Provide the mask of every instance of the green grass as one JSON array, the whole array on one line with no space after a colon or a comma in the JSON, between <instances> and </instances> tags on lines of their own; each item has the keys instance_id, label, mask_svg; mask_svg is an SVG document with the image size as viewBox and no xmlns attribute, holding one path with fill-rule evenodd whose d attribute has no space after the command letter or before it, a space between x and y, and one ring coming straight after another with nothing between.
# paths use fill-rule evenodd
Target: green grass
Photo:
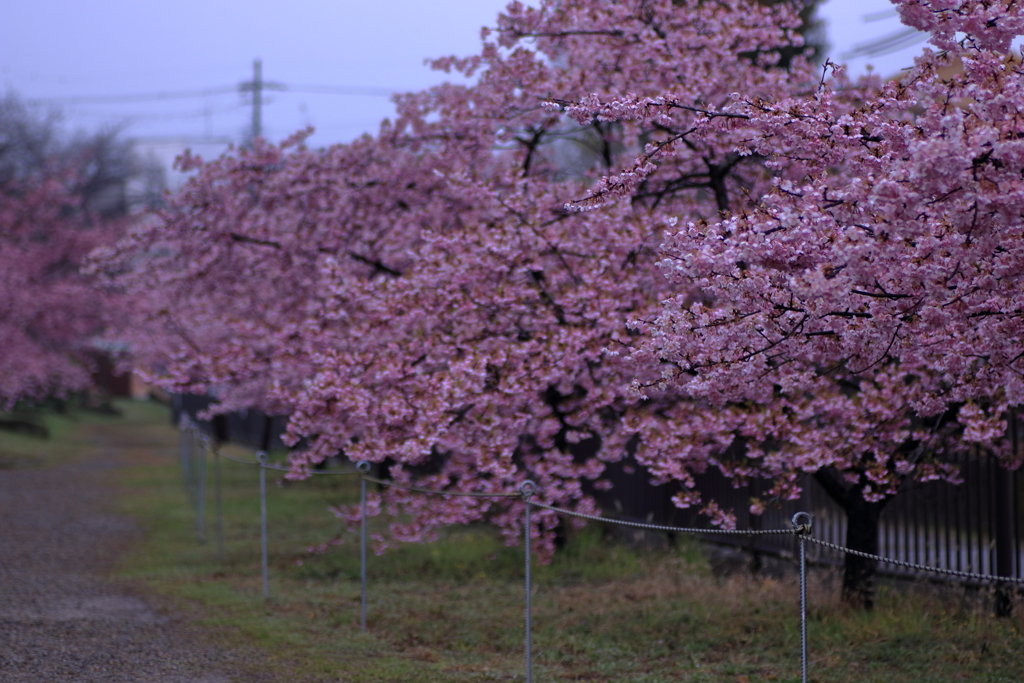
<instances>
[{"instance_id":1,"label":"green grass","mask_svg":"<svg viewBox=\"0 0 1024 683\"><path fill-rule=\"evenodd\" d=\"M213 467L208 477L207 544L196 543L195 522L178 470L176 434L163 411L146 404L120 404L127 417L119 421L91 419L75 423L52 438L123 450L121 510L140 520L146 531L144 544L123 562L119 575L171 601L219 643L253 653L251 666L290 681L489 681L523 679L523 559L520 547L508 548L486 527L451 528L434 544L404 546L370 558L369 634L360 633L358 537L345 531L326 507L357 501L358 483L349 477L323 477L278 486L276 475L268 478L271 599L261 596L257 468L222 461L225 549L221 560L215 544ZM799 681L798 595L795 580L714 577L694 544L645 553L603 541L597 528L577 532L551 565L535 568L534 619L535 680L539 681L742 682ZM882 587L873 613L853 612L838 602L835 575L813 574L810 589L811 680L845 682L1020 681L1024 676L1023 604L1012 619L995 619L985 610L986 598L935 586ZM310 557L306 548L341 534L343 545Z\"/></svg>"},{"instance_id":2,"label":"green grass","mask_svg":"<svg viewBox=\"0 0 1024 683\"><path fill-rule=\"evenodd\" d=\"M74 460L98 445L101 437L88 431L91 426L113 424L117 417L107 413L81 408L75 401L61 402L65 407L61 410L38 408L20 408L13 412L0 412L0 425L15 424L17 428L0 428L0 470L63 464ZM28 429L45 431L46 436L33 435Z\"/></svg>"}]
</instances>

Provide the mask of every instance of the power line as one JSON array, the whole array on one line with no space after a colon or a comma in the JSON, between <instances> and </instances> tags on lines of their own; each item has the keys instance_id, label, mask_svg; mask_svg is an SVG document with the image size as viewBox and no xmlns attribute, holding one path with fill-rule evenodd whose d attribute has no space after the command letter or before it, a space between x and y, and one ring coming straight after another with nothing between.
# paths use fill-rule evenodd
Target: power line
<instances>
[{"instance_id":1,"label":"power line","mask_svg":"<svg viewBox=\"0 0 1024 683\"><path fill-rule=\"evenodd\" d=\"M892 18L897 18L899 15L897 11L893 8L889 8L887 9L862 15L861 20L866 23L880 21Z\"/></svg>"},{"instance_id":2,"label":"power line","mask_svg":"<svg viewBox=\"0 0 1024 683\"><path fill-rule=\"evenodd\" d=\"M910 27L905 27L899 30L889 33L874 40L857 44L851 49L843 53L841 57L845 59L860 57L878 57L893 53L903 48L924 42L927 38L927 34Z\"/></svg>"},{"instance_id":3,"label":"power line","mask_svg":"<svg viewBox=\"0 0 1024 683\"><path fill-rule=\"evenodd\" d=\"M75 116L86 116L95 118L122 119L129 121L158 121L200 118L236 111L245 107L245 104L239 103L217 108L207 108L182 112L176 112L152 114L141 114L135 113L127 114L123 112L118 113L97 111L89 111L75 112Z\"/></svg>"},{"instance_id":4,"label":"power line","mask_svg":"<svg viewBox=\"0 0 1024 683\"><path fill-rule=\"evenodd\" d=\"M176 91L107 95L84 95L48 98L32 98L24 100L25 104L34 106L112 104L162 101L180 99L194 99L241 92L251 92L253 88L253 81L242 84L203 89ZM352 96L391 97L396 93L397 89L358 86L332 85L284 84L263 82L262 87L281 91L304 94L318 94Z\"/></svg>"},{"instance_id":5,"label":"power line","mask_svg":"<svg viewBox=\"0 0 1024 683\"><path fill-rule=\"evenodd\" d=\"M309 94L327 94L353 96L390 97L394 95L397 91L392 89L356 86L305 85L291 85L285 84L284 89L289 92Z\"/></svg>"},{"instance_id":6,"label":"power line","mask_svg":"<svg viewBox=\"0 0 1024 683\"><path fill-rule=\"evenodd\" d=\"M24 100L27 105L73 105L126 103L198 98L238 92L238 86L220 86L222 87L195 90L113 95L91 96L75 96L52 98L34 98Z\"/></svg>"},{"instance_id":7,"label":"power line","mask_svg":"<svg viewBox=\"0 0 1024 683\"><path fill-rule=\"evenodd\" d=\"M174 100L199 99L232 94L248 95L248 104L252 109L252 119L250 135L255 138L263 133L263 106L269 103L264 94L269 90L298 94L392 98L399 90L389 88L365 86L312 84L290 84L264 80L261 60L254 61L252 79L237 84L198 89L102 95L84 95L60 97L26 99L25 104L37 106L79 106L160 102ZM228 107L213 108L208 106L198 111L124 114L108 114L80 109L76 114L91 117L120 118L128 122L148 121L152 122L205 117L208 129L212 115L237 110L244 104ZM363 126L348 125L346 129Z\"/></svg>"},{"instance_id":8,"label":"power line","mask_svg":"<svg viewBox=\"0 0 1024 683\"><path fill-rule=\"evenodd\" d=\"M141 136L132 136L127 139L131 142L146 144L177 144L181 143L194 144L229 145L235 142L233 138L228 136L188 135L143 135Z\"/></svg>"}]
</instances>

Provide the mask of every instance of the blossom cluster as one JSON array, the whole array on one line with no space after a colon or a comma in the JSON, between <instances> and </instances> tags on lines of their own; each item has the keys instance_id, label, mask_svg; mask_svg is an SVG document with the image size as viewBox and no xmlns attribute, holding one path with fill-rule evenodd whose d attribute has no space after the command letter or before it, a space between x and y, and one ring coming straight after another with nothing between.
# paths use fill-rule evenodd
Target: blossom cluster
<instances>
[{"instance_id":1,"label":"blossom cluster","mask_svg":"<svg viewBox=\"0 0 1024 683\"><path fill-rule=\"evenodd\" d=\"M834 467L870 502L894 495L906 480L957 479L948 455L974 447L993 453L1015 468L1021 455L1008 436L1008 423L1024 399L1024 117L1024 72L1019 58L984 48L1007 43L993 34L1020 23L1016 13L989 20L994 4L974 12L969 3L958 3L956 30L967 33L954 45L937 33L946 53L925 52L903 79L886 84L873 97L857 102L825 83L809 98L742 99L743 127L754 132L744 143L778 174L773 188L754 209L717 221L690 221L666 237L660 265L676 289L656 317L635 322L645 337L632 359L641 367L660 366L662 374L652 382L635 384L641 395L651 387L682 391L717 418L703 423L721 444L742 435L747 468L793 475ZM687 437L660 436L647 429L645 439L675 440L680 448L691 446ZM906 3L905 14L920 10L920 4Z\"/></svg>"}]
</instances>

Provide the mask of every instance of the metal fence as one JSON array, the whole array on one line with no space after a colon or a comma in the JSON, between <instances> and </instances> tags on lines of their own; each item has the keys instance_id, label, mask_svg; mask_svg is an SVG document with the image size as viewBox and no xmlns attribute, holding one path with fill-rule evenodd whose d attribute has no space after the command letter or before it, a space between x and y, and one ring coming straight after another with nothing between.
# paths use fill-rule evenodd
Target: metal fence
<instances>
[{"instance_id":1,"label":"metal fence","mask_svg":"<svg viewBox=\"0 0 1024 683\"><path fill-rule=\"evenodd\" d=\"M528 683L533 683L532 623L531 601L533 592L531 539L534 526L531 519L534 509L629 528L703 537L713 536L723 539L742 539L749 544L761 543L766 539L780 539L795 547L799 570L799 614L801 638L801 683L808 683L807 569L810 551L855 554L907 572L920 573L991 584L1003 590L1024 587L1024 578L993 575L920 564L891 557L873 555L851 550L821 537L821 527L815 528L813 515L799 510L788 520L775 527L749 528L732 530L662 525L589 515L544 504L534 499L539 490L532 481L523 481L518 490L504 493L483 493L428 490L368 476L370 463L360 462L354 470L334 471L312 471L312 475L351 475L360 478L360 554L361 582L360 627L366 632L369 603L367 547L367 482L433 496L465 495L498 498L521 499L523 503L523 541L525 566L524 621L525 678ZM219 451L187 416L181 416L180 457L187 490L196 513L199 542L205 541L206 468L209 455L214 459L218 552L223 553L220 477L220 463L223 458L259 468L259 486L261 525L261 562L264 597L269 596L268 549L267 539L266 471L289 469L269 463L265 452L258 452L254 462L229 457ZM774 517L768 516L760 521L774 521Z\"/></svg>"},{"instance_id":2,"label":"metal fence","mask_svg":"<svg viewBox=\"0 0 1024 683\"><path fill-rule=\"evenodd\" d=\"M986 454L970 453L959 458L963 483L957 485L939 480L916 485L890 499L880 516L879 553L892 559L953 570L1024 578L1024 470L1008 471ZM695 476L698 491L736 514L738 528L777 528L802 509L813 513L817 537L840 546L846 542L846 513L809 474L803 479L801 497L792 501L777 501L760 516L749 514L749 499L770 486L765 481L738 488L715 470ZM681 489L677 484L649 485L650 475L641 467L615 462L608 465L613 486L608 492L593 492L602 508L610 515L627 520L710 527L710 522L695 511L676 508L670 498ZM798 550L792 538L764 538L738 543L749 550L791 556ZM811 549L810 562L821 564L842 564L844 554L821 547ZM912 574L907 569L893 565L880 568L881 573L899 576Z\"/></svg>"},{"instance_id":3,"label":"metal fence","mask_svg":"<svg viewBox=\"0 0 1024 683\"><path fill-rule=\"evenodd\" d=\"M958 486L941 481L922 483L892 498L880 515L879 554L903 561L952 570L1024 578L1024 469L1009 472L984 453L963 454L958 461L964 482ZM846 541L846 514L809 474L801 483L804 491L798 500L777 502L759 516L748 514L749 499L769 486L766 482L753 482L750 486L738 488L715 470L696 476L698 490L736 514L738 529L778 528L788 523L797 511L810 511L814 516L818 536L824 540L841 546ZM678 509L670 500L680 489L678 485L651 486L646 469L622 462L607 464L606 476L613 484L610 491L589 491L608 516L628 521L711 528L708 520L694 511ZM175 396L175 422L185 415L220 442L233 442L264 450L280 447L288 416L269 416L257 410L230 413L209 421L197 421L195 416L215 401L208 396ZM797 541L786 536L734 542L748 550L793 557L797 551ZM823 547L812 548L809 561L819 564L842 564L843 554ZM880 573L898 576L911 574L907 569L893 565L880 568Z\"/></svg>"},{"instance_id":4,"label":"metal fence","mask_svg":"<svg viewBox=\"0 0 1024 683\"><path fill-rule=\"evenodd\" d=\"M199 415L203 414L216 403L216 398L210 395L176 394L172 396L172 423L178 425L183 416L199 426L204 432L222 443L235 443L263 450L277 449L286 447L282 440L288 420L288 415L269 415L258 409L249 409L230 412L213 416L208 419L200 419Z\"/></svg>"}]
</instances>

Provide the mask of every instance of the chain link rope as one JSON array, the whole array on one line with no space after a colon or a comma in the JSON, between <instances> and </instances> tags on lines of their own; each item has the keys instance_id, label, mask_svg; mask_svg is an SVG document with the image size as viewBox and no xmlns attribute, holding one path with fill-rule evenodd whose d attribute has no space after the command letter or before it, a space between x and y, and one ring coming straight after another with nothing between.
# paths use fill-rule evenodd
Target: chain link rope
<instances>
[{"instance_id":1,"label":"chain link rope","mask_svg":"<svg viewBox=\"0 0 1024 683\"><path fill-rule=\"evenodd\" d=\"M682 533L698 535L705 534L753 536L772 535L792 535L802 533L803 526L791 529L749 530L702 528L690 528L666 526L608 518L559 508L531 501L532 506L558 513L598 522L614 524L636 528L678 533Z\"/></svg>"},{"instance_id":2,"label":"chain link rope","mask_svg":"<svg viewBox=\"0 0 1024 683\"><path fill-rule=\"evenodd\" d=\"M1024 585L1024 578L1006 577L932 567L876 555L851 549L809 536L805 539L821 546L860 557L919 571L949 575L963 578L1000 583L1012 583Z\"/></svg>"}]
</instances>

